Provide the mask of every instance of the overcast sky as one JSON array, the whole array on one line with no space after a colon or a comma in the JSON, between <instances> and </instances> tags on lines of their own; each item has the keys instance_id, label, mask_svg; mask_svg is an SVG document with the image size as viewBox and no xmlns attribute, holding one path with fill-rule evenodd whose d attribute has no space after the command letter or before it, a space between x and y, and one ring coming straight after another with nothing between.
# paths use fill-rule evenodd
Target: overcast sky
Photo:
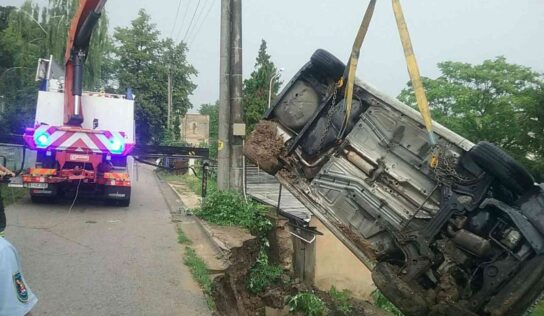
<instances>
[{"instance_id":1,"label":"overcast sky","mask_svg":"<svg viewBox=\"0 0 544 316\"><path fill-rule=\"evenodd\" d=\"M475 63L502 55L510 62L532 67L535 71L544 72L544 0L403 0L403 7L422 75L432 77L439 75L436 63L447 60ZM344 61L349 55L354 37L369 0L243 0L243 23L244 77L248 77L252 70L261 39L268 41L269 52L278 68L285 68L282 81L287 82L309 58L315 49L322 48L329 50ZM145 7L163 36L171 36L178 40L185 38L189 45L189 60L199 72L196 82L198 87L191 99L195 107L218 99L219 83L219 42L220 0L181 0L181 9L175 21L179 0L109 0L106 6L110 19L110 27L127 26L136 16L139 8ZM390 0L378 0L373 20L361 54L358 76L395 97L409 80L392 10ZM24 0L0 0L1 5L20 5ZM193 28L186 32L194 13ZM35 0L41 4L46 4L48 0Z\"/></svg>"}]
</instances>

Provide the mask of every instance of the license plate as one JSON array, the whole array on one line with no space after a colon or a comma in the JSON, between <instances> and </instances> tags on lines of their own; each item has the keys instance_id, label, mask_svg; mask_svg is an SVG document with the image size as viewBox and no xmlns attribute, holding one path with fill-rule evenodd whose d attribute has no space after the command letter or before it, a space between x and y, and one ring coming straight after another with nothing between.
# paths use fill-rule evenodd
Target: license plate
<instances>
[{"instance_id":1,"label":"license plate","mask_svg":"<svg viewBox=\"0 0 544 316\"><path fill-rule=\"evenodd\" d=\"M71 161L80 162L89 162L90 160L90 156L86 155L78 154L72 154L69 156L69 160Z\"/></svg>"},{"instance_id":2,"label":"license plate","mask_svg":"<svg viewBox=\"0 0 544 316\"><path fill-rule=\"evenodd\" d=\"M29 183L28 186L28 188L35 189L46 189L48 188L48 184L46 183Z\"/></svg>"}]
</instances>

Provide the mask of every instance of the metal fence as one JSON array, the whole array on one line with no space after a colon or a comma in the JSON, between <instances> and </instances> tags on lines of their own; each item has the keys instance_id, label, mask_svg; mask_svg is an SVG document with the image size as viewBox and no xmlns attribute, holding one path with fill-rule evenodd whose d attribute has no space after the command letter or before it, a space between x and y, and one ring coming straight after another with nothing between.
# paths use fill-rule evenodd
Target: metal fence
<instances>
[{"instance_id":1,"label":"metal fence","mask_svg":"<svg viewBox=\"0 0 544 316\"><path fill-rule=\"evenodd\" d=\"M266 173L256 166L247 164L245 172L245 186L247 194L262 202L275 207L279 207L282 211L295 216L306 221L311 220L311 214L309 210L288 191L282 187L276 178Z\"/></svg>"}]
</instances>

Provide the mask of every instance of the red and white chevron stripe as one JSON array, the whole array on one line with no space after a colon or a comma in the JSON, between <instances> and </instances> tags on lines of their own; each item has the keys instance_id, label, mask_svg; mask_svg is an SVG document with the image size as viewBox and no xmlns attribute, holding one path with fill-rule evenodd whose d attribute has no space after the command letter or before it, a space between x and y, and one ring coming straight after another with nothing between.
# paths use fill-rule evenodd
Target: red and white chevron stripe
<instances>
[{"instance_id":1,"label":"red and white chevron stripe","mask_svg":"<svg viewBox=\"0 0 544 316\"><path fill-rule=\"evenodd\" d=\"M25 140L30 147L34 149L51 149L59 151L65 151L87 153L111 153L112 143L113 139L123 140L124 148L123 152L118 154L128 155L132 149L134 144L126 143L125 132L115 132L85 129L70 127L58 127L46 125L41 125L33 129L27 129L24 136ZM44 134L48 135L49 143L46 148L38 148L34 136Z\"/></svg>"}]
</instances>

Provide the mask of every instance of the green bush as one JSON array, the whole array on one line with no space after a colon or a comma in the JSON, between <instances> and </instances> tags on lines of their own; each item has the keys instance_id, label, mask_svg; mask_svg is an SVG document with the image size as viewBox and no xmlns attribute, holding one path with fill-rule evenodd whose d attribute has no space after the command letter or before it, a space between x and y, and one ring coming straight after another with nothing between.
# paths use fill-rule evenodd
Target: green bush
<instances>
[{"instance_id":1,"label":"green bush","mask_svg":"<svg viewBox=\"0 0 544 316\"><path fill-rule=\"evenodd\" d=\"M378 290L377 289L373 291L371 295L374 300L374 305L385 311L386 311L396 316L403 316L402 312L392 303Z\"/></svg>"},{"instance_id":2,"label":"green bush","mask_svg":"<svg viewBox=\"0 0 544 316\"><path fill-rule=\"evenodd\" d=\"M290 312L293 313L299 312L306 316L321 316L326 314L327 310L325 303L317 296L315 294L307 292L302 292L291 297L288 302Z\"/></svg>"},{"instance_id":3,"label":"green bush","mask_svg":"<svg viewBox=\"0 0 544 316\"><path fill-rule=\"evenodd\" d=\"M251 202L246 202L242 196L238 193L229 191L215 191L208 195L204 200L200 209L195 210L194 213L201 218L211 223L226 226L238 226L246 228L256 235L261 235L255 233L262 233L266 229L270 229L273 225L265 218L266 209L264 206Z\"/></svg>"},{"instance_id":4,"label":"green bush","mask_svg":"<svg viewBox=\"0 0 544 316\"><path fill-rule=\"evenodd\" d=\"M269 263L268 256L265 251L263 246L262 247L256 262L250 271L246 286L249 291L254 294L262 293L267 287L278 282L280 279L283 272L282 268L276 265L272 265Z\"/></svg>"},{"instance_id":5,"label":"green bush","mask_svg":"<svg viewBox=\"0 0 544 316\"><path fill-rule=\"evenodd\" d=\"M329 296L330 294L331 298L335 304L337 311L343 315L347 315L351 314L353 308L351 304L350 303L350 290L346 290L338 291L333 285L329 291Z\"/></svg>"}]
</instances>

